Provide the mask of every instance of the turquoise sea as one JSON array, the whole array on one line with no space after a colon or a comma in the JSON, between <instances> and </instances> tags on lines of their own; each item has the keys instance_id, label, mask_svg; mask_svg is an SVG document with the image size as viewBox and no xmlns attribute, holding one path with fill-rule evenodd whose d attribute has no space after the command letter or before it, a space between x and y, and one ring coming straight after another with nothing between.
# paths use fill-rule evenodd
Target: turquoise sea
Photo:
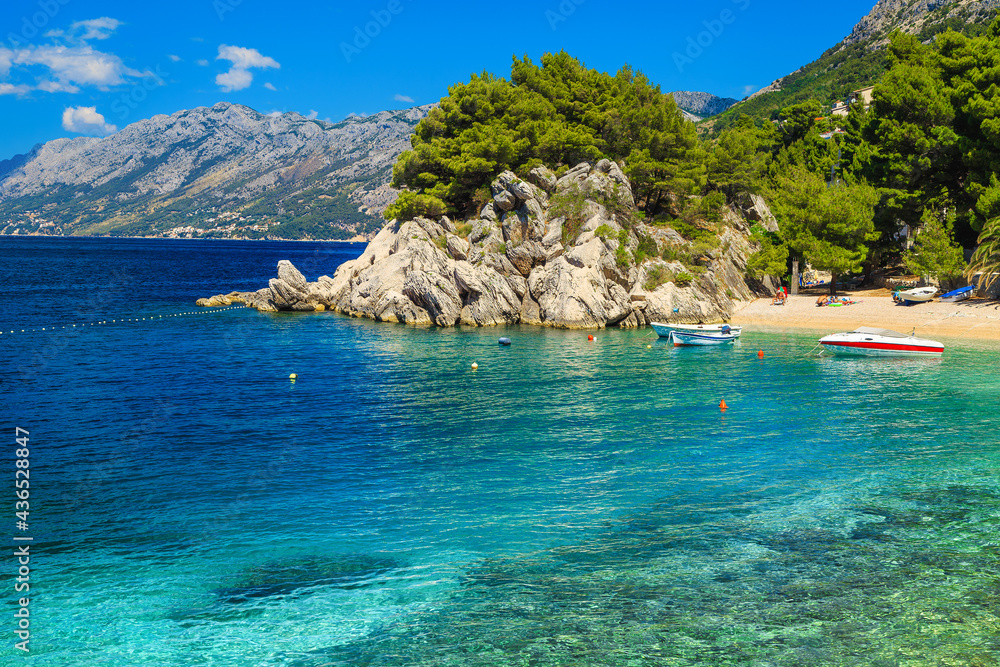
<instances>
[{"instance_id":1,"label":"turquoise sea","mask_svg":"<svg viewBox=\"0 0 1000 667\"><path fill-rule=\"evenodd\" d=\"M0 397L4 416L3 557L2 665L136 667L155 666L872 665L999 665L1000 657L1000 345L950 340L942 360L842 359L815 356L816 335L745 332L739 345L728 349L676 349L657 340L651 330L576 332L527 327L439 330L366 322L328 313L267 315L240 308L209 312L192 306L197 297L265 285L279 259L291 259L312 281L361 252L361 245L0 237ZM30 654L14 649L17 638L14 537L30 536ZM26 531L15 527L16 427L30 431L30 515Z\"/></svg>"}]
</instances>

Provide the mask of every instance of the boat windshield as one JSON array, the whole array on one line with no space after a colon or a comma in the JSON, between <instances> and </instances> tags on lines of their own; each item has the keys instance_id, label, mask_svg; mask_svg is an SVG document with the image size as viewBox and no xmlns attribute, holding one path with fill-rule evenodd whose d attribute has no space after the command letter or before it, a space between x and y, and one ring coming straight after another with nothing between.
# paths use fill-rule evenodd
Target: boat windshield
<instances>
[{"instance_id":1,"label":"boat windshield","mask_svg":"<svg viewBox=\"0 0 1000 667\"><path fill-rule=\"evenodd\" d=\"M877 335L885 337L898 338L908 338L911 336L894 331L886 329L867 327L859 327L853 333L857 333L873 335Z\"/></svg>"}]
</instances>

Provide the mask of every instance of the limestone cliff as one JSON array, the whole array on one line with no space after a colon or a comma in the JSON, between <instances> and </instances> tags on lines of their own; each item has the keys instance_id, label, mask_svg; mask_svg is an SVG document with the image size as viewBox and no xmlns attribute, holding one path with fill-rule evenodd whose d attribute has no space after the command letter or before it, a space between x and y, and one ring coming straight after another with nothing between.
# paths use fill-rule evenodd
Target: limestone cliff
<instances>
[{"instance_id":1,"label":"limestone cliff","mask_svg":"<svg viewBox=\"0 0 1000 667\"><path fill-rule=\"evenodd\" d=\"M233 293L200 300L198 305L217 306L242 301L262 311L295 310L329 310L380 321L448 327L457 325L480 326L520 323L575 329L643 326L651 321L712 322L728 320L738 303L774 288L746 278L746 261L753 249L748 238L749 225L756 219L774 230L774 218L761 198L748 196L746 210L725 209L715 247L697 250L697 268L662 258L689 248L693 245L668 226L645 225L634 212L631 185L617 164L603 159L595 165L583 162L559 177L543 166L532 170L529 183L506 171L491 183L493 197L477 218L457 225L447 218L388 222L359 258L342 264L333 277L323 276L311 284L288 262L279 263L278 276L259 292Z\"/></svg>"}]
</instances>

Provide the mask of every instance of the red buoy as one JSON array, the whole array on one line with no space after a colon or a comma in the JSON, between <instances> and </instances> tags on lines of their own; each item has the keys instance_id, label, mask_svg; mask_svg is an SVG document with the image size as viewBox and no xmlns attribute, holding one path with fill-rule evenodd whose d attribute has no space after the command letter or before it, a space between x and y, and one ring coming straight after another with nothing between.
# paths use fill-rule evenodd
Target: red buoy
<instances>
[{"instance_id":1,"label":"red buoy","mask_svg":"<svg viewBox=\"0 0 1000 667\"><path fill-rule=\"evenodd\" d=\"M763 350L759 350L758 354L758 358L764 358L764 355Z\"/></svg>"},{"instance_id":2,"label":"red buoy","mask_svg":"<svg viewBox=\"0 0 1000 667\"><path fill-rule=\"evenodd\" d=\"M720 410L724 412L729 408L724 400L724 399L720 402L719 408L720 406Z\"/></svg>"},{"instance_id":3,"label":"red buoy","mask_svg":"<svg viewBox=\"0 0 1000 667\"><path fill-rule=\"evenodd\" d=\"M588 338L589 341L593 341L595 340L593 335L589 335Z\"/></svg>"}]
</instances>

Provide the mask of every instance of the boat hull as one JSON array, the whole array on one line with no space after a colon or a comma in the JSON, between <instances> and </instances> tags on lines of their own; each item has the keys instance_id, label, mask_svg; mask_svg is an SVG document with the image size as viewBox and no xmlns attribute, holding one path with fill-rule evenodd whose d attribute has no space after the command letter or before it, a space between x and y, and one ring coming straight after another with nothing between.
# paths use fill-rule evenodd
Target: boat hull
<instances>
[{"instance_id":1,"label":"boat hull","mask_svg":"<svg viewBox=\"0 0 1000 667\"><path fill-rule=\"evenodd\" d=\"M691 332L685 333L675 331L670 334L670 339L676 347L689 346L715 346L733 343L740 335L732 333L725 334L721 333L712 333L708 332L702 333Z\"/></svg>"},{"instance_id":2,"label":"boat hull","mask_svg":"<svg viewBox=\"0 0 1000 667\"><path fill-rule=\"evenodd\" d=\"M965 300L969 298L974 290L974 287L970 286L969 287L961 288L948 293L941 296L939 301L952 303Z\"/></svg>"},{"instance_id":3,"label":"boat hull","mask_svg":"<svg viewBox=\"0 0 1000 667\"><path fill-rule=\"evenodd\" d=\"M943 353L943 348L920 348L912 346L894 346L880 344L876 345L872 344L866 345L839 343L822 343L823 349L837 355L848 356L893 357L941 357Z\"/></svg>"},{"instance_id":4,"label":"boat hull","mask_svg":"<svg viewBox=\"0 0 1000 667\"><path fill-rule=\"evenodd\" d=\"M899 292L898 295L899 301L906 305L913 303L919 303L931 301L935 297L938 292L937 288L930 287L928 288L917 288L912 290Z\"/></svg>"}]
</instances>

